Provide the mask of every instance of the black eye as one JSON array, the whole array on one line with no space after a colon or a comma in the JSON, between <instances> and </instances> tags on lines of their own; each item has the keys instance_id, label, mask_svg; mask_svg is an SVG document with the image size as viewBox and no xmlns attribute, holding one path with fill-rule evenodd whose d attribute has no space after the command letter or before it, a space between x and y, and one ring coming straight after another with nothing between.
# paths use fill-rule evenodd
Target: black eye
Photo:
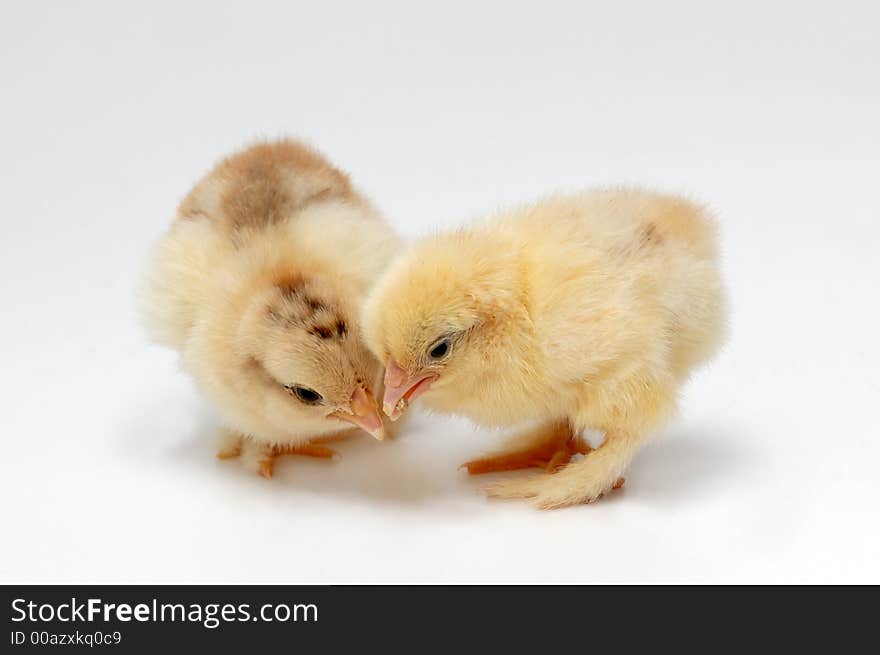
<instances>
[{"instance_id":1,"label":"black eye","mask_svg":"<svg viewBox=\"0 0 880 655\"><path fill-rule=\"evenodd\" d=\"M429 356L433 359L440 359L444 357L448 354L449 350L449 341L450 340L446 339L434 345L429 351Z\"/></svg>"},{"instance_id":2,"label":"black eye","mask_svg":"<svg viewBox=\"0 0 880 655\"><path fill-rule=\"evenodd\" d=\"M308 388L300 386L287 386L285 388L302 402L308 404L315 404L321 401L324 398L317 392Z\"/></svg>"}]
</instances>

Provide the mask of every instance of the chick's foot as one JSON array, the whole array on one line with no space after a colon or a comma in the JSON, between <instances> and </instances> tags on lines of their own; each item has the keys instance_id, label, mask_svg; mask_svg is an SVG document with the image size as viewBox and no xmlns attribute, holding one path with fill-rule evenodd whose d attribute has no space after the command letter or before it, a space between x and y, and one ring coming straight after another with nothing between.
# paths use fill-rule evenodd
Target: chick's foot
<instances>
[{"instance_id":1,"label":"chick's foot","mask_svg":"<svg viewBox=\"0 0 880 655\"><path fill-rule=\"evenodd\" d=\"M463 466L472 475L515 470L527 468L541 468L552 473L563 467L576 455L586 455L592 451L590 445L579 435L573 434L567 424L543 427L514 439L511 445L508 449L486 457L466 462Z\"/></svg>"},{"instance_id":2,"label":"chick's foot","mask_svg":"<svg viewBox=\"0 0 880 655\"><path fill-rule=\"evenodd\" d=\"M323 459L330 459L339 457L339 452L323 444L329 441L337 441L345 438L355 431L350 431L319 437L307 443L301 444L278 444L272 445L261 442L229 430L222 430L219 435L217 457L222 460L240 457L245 468L251 470L268 479L273 478L275 461L277 457L292 455L308 456Z\"/></svg>"},{"instance_id":3,"label":"chick's foot","mask_svg":"<svg viewBox=\"0 0 880 655\"><path fill-rule=\"evenodd\" d=\"M618 428L606 430L606 437L601 447L588 457L570 463L553 475L544 474L523 479L506 480L487 488L486 492L491 497L508 499L529 498L541 509L552 509L578 504L591 503L610 492L621 488L625 482L622 474L645 437L642 432Z\"/></svg>"},{"instance_id":4,"label":"chick's foot","mask_svg":"<svg viewBox=\"0 0 880 655\"><path fill-rule=\"evenodd\" d=\"M335 450L326 446L315 443L308 443L297 445L276 445L268 448L264 451L263 456L258 463L258 472L263 478L272 479L274 472L274 463L276 458L281 456L294 455L313 457L323 459L330 459L339 457L339 453Z\"/></svg>"}]
</instances>

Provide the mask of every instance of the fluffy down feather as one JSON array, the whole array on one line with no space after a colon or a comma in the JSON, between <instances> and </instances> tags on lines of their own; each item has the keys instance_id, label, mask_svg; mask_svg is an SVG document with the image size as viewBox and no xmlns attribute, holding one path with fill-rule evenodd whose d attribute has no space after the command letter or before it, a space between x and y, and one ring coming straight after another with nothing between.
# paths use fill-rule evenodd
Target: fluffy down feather
<instances>
[{"instance_id":1,"label":"fluffy down feather","mask_svg":"<svg viewBox=\"0 0 880 655\"><path fill-rule=\"evenodd\" d=\"M285 140L256 144L218 163L193 189L180 205L177 217L152 254L142 292L143 318L154 340L180 351L182 365L220 412L227 429L223 431L220 456L241 454L265 475L271 475L272 456L358 425L380 437L384 430L373 397L381 391L381 367L361 340L359 314L365 294L400 244L395 234L366 199L353 190L347 177L316 152L299 143ZM303 449L305 455L326 450Z\"/></svg>"},{"instance_id":2,"label":"fluffy down feather","mask_svg":"<svg viewBox=\"0 0 880 655\"><path fill-rule=\"evenodd\" d=\"M622 482L621 475L642 443L668 419L675 408L677 391L693 369L717 351L725 333L725 306L715 241L715 225L705 210L681 198L633 189L603 189L571 196L555 197L504 213L458 230L425 238L391 265L374 288L364 308L365 337L372 350L386 365L385 411L394 418L419 395L435 411L462 414L485 426L501 426L537 421L540 425L515 439L505 451L467 464L472 473L540 465L554 473L506 481L489 488L490 494L502 497L529 497L545 508L592 501ZM586 428L605 431L604 445L590 453L580 437Z\"/></svg>"}]
</instances>

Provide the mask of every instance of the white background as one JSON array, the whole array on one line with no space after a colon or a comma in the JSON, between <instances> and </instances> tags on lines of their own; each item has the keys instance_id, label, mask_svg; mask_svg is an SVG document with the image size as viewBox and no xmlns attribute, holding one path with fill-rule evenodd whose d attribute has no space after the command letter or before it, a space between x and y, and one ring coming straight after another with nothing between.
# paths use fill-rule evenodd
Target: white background
<instances>
[{"instance_id":1,"label":"white background","mask_svg":"<svg viewBox=\"0 0 880 655\"><path fill-rule=\"evenodd\" d=\"M340 582L880 581L878 367L880 40L875 2L668 2L445 2L435 3L97 3L5 3L0 18L0 287L2 291L0 412L0 582ZM388 445L364 439L342 445L338 464L288 457L271 483L213 456L214 416L177 368L175 354L147 343L137 319L133 294L147 247L167 226L181 197L217 158L259 136L304 136L346 169L407 237L548 192L622 181L687 193L714 206L721 220L725 271L732 299L732 337L723 354L684 390L681 416L633 463L625 491L594 505L543 514L526 504L487 501L456 466L502 439L458 421L419 415L404 438Z\"/></svg>"}]
</instances>

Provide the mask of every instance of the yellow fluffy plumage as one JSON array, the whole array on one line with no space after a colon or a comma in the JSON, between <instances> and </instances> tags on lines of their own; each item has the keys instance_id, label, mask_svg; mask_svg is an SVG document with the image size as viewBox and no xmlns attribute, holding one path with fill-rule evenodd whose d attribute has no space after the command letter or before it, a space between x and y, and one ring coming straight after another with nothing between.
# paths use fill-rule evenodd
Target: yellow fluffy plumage
<instances>
[{"instance_id":1,"label":"yellow fluffy plumage","mask_svg":"<svg viewBox=\"0 0 880 655\"><path fill-rule=\"evenodd\" d=\"M381 366L361 341L359 315L364 296L399 244L397 236L365 199L353 190L347 177L316 152L297 142L283 140L254 145L220 162L183 200L176 219L157 245L149 265L142 296L145 321L155 340L180 351L183 366L221 413L225 425L219 455L243 454L246 462L271 477L273 456L290 452L325 457L333 452L312 442L332 436L355 424L381 437L384 429L373 398L381 391Z\"/></svg>"},{"instance_id":2,"label":"yellow fluffy plumage","mask_svg":"<svg viewBox=\"0 0 880 655\"><path fill-rule=\"evenodd\" d=\"M714 222L703 209L678 197L631 189L609 189L544 200L451 232L425 238L390 266L369 296L364 311L365 336L373 352L386 363L385 411L394 418L419 395L432 410L466 415L482 425L497 426L539 421L540 426L515 438L506 450L468 464L472 473L541 465L554 473L502 482L489 488L490 495L511 498L529 497L546 509L594 500L615 486L640 445L674 412L677 391L694 367L711 356L721 344L725 328L724 296L718 267ZM605 431L604 445L591 453L579 437L586 428Z\"/></svg>"}]
</instances>

